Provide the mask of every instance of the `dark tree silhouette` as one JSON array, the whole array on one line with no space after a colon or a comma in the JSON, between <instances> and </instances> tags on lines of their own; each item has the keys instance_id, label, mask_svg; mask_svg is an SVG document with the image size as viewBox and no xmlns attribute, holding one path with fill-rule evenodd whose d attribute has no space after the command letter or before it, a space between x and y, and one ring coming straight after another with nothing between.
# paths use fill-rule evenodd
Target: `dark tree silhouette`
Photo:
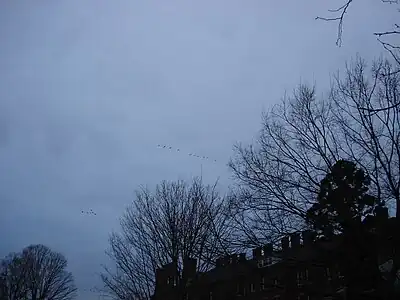
<instances>
[{"instance_id":1,"label":"dark tree silhouette","mask_svg":"<svg viewBox=\"0 0 400 300\"><path fill-rule=\"evenodd\" d=\"M72 274L66 271L67 261L63 255L54 251L43 245L32 245L23 249L22 253L12 254L2 261L1 277L2 289L1 299L10 300L24 299L41 300L68 300L73 299L76 295L76 289Z\"/></svg>"},{"instance_id":2,"label":"dark tree silhouette","mask_svg":"<svg viewBox=\"0 0 400 300\"><path fill-rule=\"evenodd\" d=\"M177 274L182 273L182 262L185 257L196 258L198 270L203 271L211 267L217 257L229 251L230 227L226 216L224 199L216 191L216 186L205 186L200 179L195 179L189 184L183 181L173 182L163 182L157 186L154 192L146 188L137 191L134 201L127 209L120 222L121 230L112 234L109 241L110 245L109 256L115 264L115 268L105 268L101 277L105 287L104 292L114 299L149 299L155 289L155 273L156 269L171 262L177 263Z\"/></svg>"},{"instance_id":3,"label":"dark tree silhouette","mask_svg":"<svg viewBox=\"0 0 400 300\"><path fill-rule=\"evenodd\" d=\"M333 165L329 172L321 182L317 201L307 212L307 221L317 230L322 234L331 236L338 233L342 233L347 230L351 230L360 223L365 217L373 215L376 208L385 205L375 197L369 194L368 191L371 180L367 174L353 162L345 160L340 160Z\"/></svg>"},{"instance_id":4,"label":"dark tree silhouette","mask_svg":"<svg viewBox=\"0 0 400 300\"><path fill-rule=\"evenodd\" d=\"M369 186L371 181L367 174L353 162L345 160L338 160L321 182L317 202L308 210L307 221L325 238L332 239L335 235L340 234L340 244L331 255L336 256L344 276L344 282L347 288L347 294L350 299L359 297L364 291L378 288L382 279L378 267L378 252L375 246L378 240L365 224L365 221L374 218L375 213L384 207L384 203L368 193Z\"/></svg>"}]
</instances>

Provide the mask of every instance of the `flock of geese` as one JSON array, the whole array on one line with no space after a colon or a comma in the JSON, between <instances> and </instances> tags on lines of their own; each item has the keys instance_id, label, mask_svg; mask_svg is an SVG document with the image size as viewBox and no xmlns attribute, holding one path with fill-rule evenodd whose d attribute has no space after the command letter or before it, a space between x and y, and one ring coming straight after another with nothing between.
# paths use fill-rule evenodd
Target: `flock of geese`
<instances>
[{"instance_id":1,"label":"flock of geese","mask_svg":"<svg viewBox=\"0 0 400 300\"><path fill-rule=\"evenodd\" d=\"M211 161L215 163L218 161L214 159L209 158L211 157L199 155L194 153L188 153L188 156L195 157L193 158L203 159ZM157 146L158 148L173 151L180 152L182 151L178 148L175 148L171 146L164 145L158 144Z\"/></svg>"},{"instance_id":2,"label":"flock of geese","mask_svg":"<svg viewBox=\"0 0 400 300\"><path fill-rule=\"evenodd\" d=\"M86 215L97 215L96 211L95 213L91 208L89 211L82 210L81 213L81 214Z\"/></svg>"},{"instance_id":3,"label":"flock of geese","mask_svg":"<svg viewBox=\"0 0 400 300\"><path fill-rule=\"evenodd\" d=\"M214 159L209 158L211 157L199 155L195 153L188 153L187 155L194 158L206 160L216 163L218 161ZM167 150L172 151L184 153L178 148L177 148L170 146L158 144L157 146L158 148ZM85 210L81 210L81 214L84 215L92 215L96 216L98 214L91 209L87 211Z\"/></svg>"}]
</instances>

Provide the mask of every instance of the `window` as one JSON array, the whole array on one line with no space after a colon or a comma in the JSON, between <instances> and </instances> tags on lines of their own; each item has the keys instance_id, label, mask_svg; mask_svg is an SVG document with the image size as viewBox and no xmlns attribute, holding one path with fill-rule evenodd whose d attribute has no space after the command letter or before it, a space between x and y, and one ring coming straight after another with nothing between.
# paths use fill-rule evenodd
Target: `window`
<instances>
[{"instance_id":1,"label":"window","mask_svg":"<svg viewBox=\"0 0 400 300\"><path fill-rule=\"evenodd\" d=\"M259 262L257 264L258 268L263 268L264 266L264 260L262 259L257 261Z\"/></svg>"},{"instance_id":2,"label":"window","mask_svg":"<svg viewBox=\"0 0 400 300\"><path fill-rule=\"evenodd\" d=\"M254 283L251 283L250 286L250 292L255 292L255 287Z\"/></svg>"},{"instance_id":3,"label":"window","mask_svg":"<svg viewBox=\"0 0 400 300\"><path fill-rule=\"evenodd\" d=\"M263 277L261 277L260 284L260 290L264 290L265 280L265 278Z\"/></svg>"},{"instance_id":4,"label":"window","mask_svg":"<svg viewBox=\"0 0 400 300\"><path fill-rule=\"evenodd\" d=\"M240 283L238 284L237 285L237 295L240 296L245 296L246 294L246 289L244 285L245 284Z\"/></svg>"},{"instance_id":5,"label":"window","mask_svg":"<svg viewBox=\"0 0 400 300\"><path fill-rule=\"evenodd\" d=\"M334 271L331 275L331 277L335 277L333 278L341 280L345 277L341 274L340 269L340 267L337 263L334 267Z\"/></svg>"},{"instance_id":6,"label":"window","mask_svg":"<svg viewBox=\"0 0 400 300\"><path fill-rule=\"evenodd\" d=\"M339 279L343 279L344 277L338 269L337 274L337 275Z\"/></svg>"},{"instance_id":7,"label":"window","mask_svg":"<svg viewBox=\"0 0 400 300\"><path fill-rule=\"evenodd\" d=\"M262 268L270 265L274 262L273 261L272 257L268 257L258 260L257 264L258 268Z\"/></svg>"},{"instance_id":8,"label":"window","mask_svg":"<svg viewBox=\"0 0 400 300\"><path fill-rule=\"evenodd\" d=\"M170 285L177 286L177 278L175 277L170 277L172 276L168 277L167 278L167 285Z\"/></svg>"},{"instance_id":9,"label":"window","mask_svg":"<svg viewBox=\"0 0 400 300\"><path fill-rule=\"evenodd\" d=\"M279 284L279 279L278 278L274 278L272 282L273 284L273 286L277 287Z\"/></svg>"},{"instance_id":10,"label":"window","mask_svg":"<svg viewBox=\"0 0 400 300\"><path fill-rule=\"evenodd\" d=\"M297 300L306 300L306 298L303 293L301 293L297 296Z\"/></svg>"},{"instance_id":11,"label":"window","mask_svg":"<svg viewBox=\"0 0 400 300\"><path fill-rule=\"evenodd\" d=\"M304 286L303 285L305 280L308 280L308 271L306 268L305 270L299 271L297 271L297 283L298 287Z\"/></svg>"},{"instance_id":12,"label":"window","mask_svg":"<svg viewBox=\"0 0 400 300\"><path fill-rule=\"evenodd\" d=\"M301 271L297 271L297 286L299 287L303 285L303 272Z\"/></svg>"},{"instance_id":13,"label":"window","mask_svg":"<svg viewBox=\"0 0 400 300\"><path fill-rule=\"evenodd\" d=\"M328 279L329 280L333 279L332 278L331 275L331 271L329 267L327 267L325 271L326 272L326 276Z\"/></svg>"},{"instance_id":14,"label":"window","mask_svg":"<svg viewBox=\"0 0 400 300\"><path fill-rule=\"evenodd\" d=\"M187 288L188 287L192 284L193 280L190 278L189 278L186 283Z\"/></svg>"}]
</instances>

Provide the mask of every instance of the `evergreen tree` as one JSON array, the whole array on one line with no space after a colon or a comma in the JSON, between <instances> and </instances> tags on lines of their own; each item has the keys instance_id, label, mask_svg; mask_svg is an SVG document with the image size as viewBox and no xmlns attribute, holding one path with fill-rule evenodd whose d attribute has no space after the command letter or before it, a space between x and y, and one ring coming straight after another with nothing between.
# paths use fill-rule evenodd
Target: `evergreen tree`
<instances>
[{"instance_id":1,"label":"evergreen tree","mask_svg":"<svg viewBox=\"0 0 400 300\"><path fill-rule=\"evenodd\" d=\"M320 183L320 189L317 200L307 212L307 220L321 235L330 236L334 234L343 233L346 231L355 229L365 217L372 216L377 207L382 207L384 204L375 197L367 193L371 182L370 178L362 169L357 167L355 163L345 160L339 160L333 166L331 170Z\"/></svg>"}]
</instances>

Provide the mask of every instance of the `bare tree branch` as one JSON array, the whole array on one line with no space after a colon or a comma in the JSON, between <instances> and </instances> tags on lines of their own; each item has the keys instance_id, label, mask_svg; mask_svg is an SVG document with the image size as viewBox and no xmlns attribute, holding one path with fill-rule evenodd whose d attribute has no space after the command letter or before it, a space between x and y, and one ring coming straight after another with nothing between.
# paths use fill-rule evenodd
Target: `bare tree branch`
<instances>
[{"instance_id":1,"label":"bare tree branch","mask_svg":"<svg viewBox=\"0 0 400 300\"><path fill-rule=\"evenodd\" d=\"M337 21L338 23L338 31L337 36L336 45L341 46L342 42L343 26L344 17L347 12L350 5L353 1L354 0L346 0L346 1L343 5L336 9L332 9L328 10L330 13L334 13L336 15L333 17L320 17L318 16L314 19L318 20L331 21Z\"/></svg>"},{"instance_id":2,"label":"bare tree branch","mask_svg":"<svg viewBox=\"0 0 400 300\"><path fill-rule=\"evenodd\" d=\"M155 282L155 270L172 261L177 264L177 273L181 275L183 259L189 257L197 259L199 271L207 270L212 266L215 259L222 254L229 251L230 228L228 224L229 220L225 210L224 199L217 194L216 186L204 186L200 179L194 179L190 185L182 181L174 182L163 182L157 186L154 193L145 187L137 191L135 200L127 209L121 220L121 232L112 234L109 241L110 249L107 253L116 265L114 269L105 268L101 278L105 286L105 292L114 299L149 299L154 292Z\"/></svg>"},{"instance_id":3,"label":"bare tree branch","mask_svg":"<svg viewBox=\"0 0 400 300\"><path fill-rule=\"evenodd\" d=\"M345 2L339 7L335 9L331 9L327 11L332 14L334 15L330 17L324 17L318 16L315 18L316 20L331 21L338 22L338 27L337 34L336 45L341 46L342 43L343 29L344 18L349 9L350 5L355 1L353 0L345 0ZM388 36L400 33L398 30L389 30L391 31L379 32L374 33L374 35L379 36L377 37ZM400 2L397 0L379 0L383 3L390 4L397 4ZM394 27L399 28L399 27L396 23Z\"/></svg>"},{"instance_id":4,"label":"bare tree branch","mask_svg":"<svg viewBox=\"0 0 400 300\"><path fill-rule=\"evenodd\" d=\"M394 24L395 29L386 31L376 32L373 34L376 36L378 41L386 51L387 51L397 64L397 67L391 72L396 73L400 72L400 47L395 45L394 41L389 42L389 38L399 37L398 36L400 33L400 27L398 24ZM343 5L336 9L334 9L328 11L334 15L331 17L316 17L317 20L331 21L338 22L338 27L336 44L340 47L342 43L343 29L343 25L345 14L347 13L350 6L355 0L346 0ZM378 108L359 108L363 110L374 113L380 112L384 110L388 110L400 107L400 101L392 104L391 106ZM381 2L388 4L399 4L399 0L381 0Z\"/></svg>"},{"instance_id":5,"label":"bare tree branch","mask_svg":"<svg viewBox=\"0 0 400 300\"><path fill-rule=\"evenodd\" d=\"M364 62L359 59L347 67L344 77L336 76L329 93L328 97L317 99L314 87L302 85L294 92L292 97L287 97L263 116L263 125L257 145L249 146L238 145L234 148L235 154L229 164L239 186L230 199L230 208L236 228L240 233L237 239L245 245L253 245L261 243L275 241L284 234L305 228L305 213L315 199L319 189L320 180L327 174L334 163L340 159L347 159L355 162L367 171L372 181L371 190L377 198L397 207L396 215L400 216L400 169L399 165L400 155L400 112L394 104L399 102L399 73L393 72L394 66L387 61L377 61L370 72L366 72Z\"/></svg>"}]
</instances>

